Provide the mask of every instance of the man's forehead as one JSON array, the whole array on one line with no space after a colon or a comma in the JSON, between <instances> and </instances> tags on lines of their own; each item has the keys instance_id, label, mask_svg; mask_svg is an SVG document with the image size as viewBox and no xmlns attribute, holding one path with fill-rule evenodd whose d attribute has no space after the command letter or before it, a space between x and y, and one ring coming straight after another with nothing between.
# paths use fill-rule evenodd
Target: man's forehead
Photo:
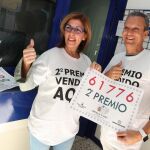
<instances>
[{"instance_id":1,"label":"man's forehead","mask_svg":"<svg viewBox=\"0 0 150 150\"><path fill-rule=\"evenodd\" d=\"M145 26L146 24L144 18L139 16L131 16L127 18L124 25L127 26L127 25L140 26Z\"/></svg>"},{"instance_id":2,"label":"man's forehead","mask_svg":"<svg viewBox=\"0 0 150 150\"><path fill-rule=\"evenodd\" d=\"M140 16L129 16L129 17L127 17L126 21L125 21L125 24L126 22L131 21L135 22L135 19L137 22L144 22L145 23L145 21L144 18ZM134 20L134 21L133 21Z\"/></svg>"}]
</instances>

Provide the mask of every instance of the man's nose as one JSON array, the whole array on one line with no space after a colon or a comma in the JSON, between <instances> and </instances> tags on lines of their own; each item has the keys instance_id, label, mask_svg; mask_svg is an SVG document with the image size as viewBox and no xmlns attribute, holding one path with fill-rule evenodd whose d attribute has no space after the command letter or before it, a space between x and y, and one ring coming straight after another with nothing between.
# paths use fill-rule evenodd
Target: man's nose
<instances>
[{"instance_id":1,"label":"man's nose","mask_svg":"<svg viewBox=\"0 0 150 150\"><path fill-rule=\"evenodd\" d=\"M134 32L132 29L128 29L127 32L128 35L135 33Z\"/></svg>"}]
</instances>

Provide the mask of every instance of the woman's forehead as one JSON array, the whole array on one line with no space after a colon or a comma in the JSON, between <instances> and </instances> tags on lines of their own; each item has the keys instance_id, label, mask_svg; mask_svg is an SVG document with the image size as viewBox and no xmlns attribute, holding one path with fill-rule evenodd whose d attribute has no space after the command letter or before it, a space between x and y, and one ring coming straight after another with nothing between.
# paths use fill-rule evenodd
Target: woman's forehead
<instances>
[{"instance_id":1,"label":"woman's forehead","mask_svg":"<svg viewBox=\"0 0 150 150\"><path fill-rule=\"evenodd\" d=\"M68 24L75 26L79 26L83 27L83 25L81 21L82 20L76 19L70 19L68 22Z\"/></svg>"}]
</instances>

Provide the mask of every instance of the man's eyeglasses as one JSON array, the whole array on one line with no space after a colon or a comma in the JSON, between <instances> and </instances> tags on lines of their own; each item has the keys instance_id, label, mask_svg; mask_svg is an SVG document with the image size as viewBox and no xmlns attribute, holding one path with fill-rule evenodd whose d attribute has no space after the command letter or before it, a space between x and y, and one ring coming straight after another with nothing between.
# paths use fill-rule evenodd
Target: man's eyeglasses
<instances>
[{"instance_id":1,"label":"man's eyeglasses","mask_svg":"<svg viewBox=\"0 0 150 150\"><path fill-rule=\"evenodd\" d=\"M69 32L73 32L72 31L76 34L80 34L84 32L84 29L80 27L76 26L78 27L72 27L71 25L67 24L66 23L65 29L64 27L65 31Z\"/></svg>"}]
</instances>

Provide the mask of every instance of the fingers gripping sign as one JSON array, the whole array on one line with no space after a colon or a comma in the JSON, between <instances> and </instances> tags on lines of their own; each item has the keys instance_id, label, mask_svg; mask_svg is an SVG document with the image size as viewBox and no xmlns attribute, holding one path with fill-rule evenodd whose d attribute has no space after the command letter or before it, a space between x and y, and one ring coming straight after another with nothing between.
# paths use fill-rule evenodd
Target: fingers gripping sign
<instances>
[{"instance_id":1,"label":"fingers gripping sign","mask_svg":"<svg viewBox=\"0 0 150 150\"><path fill-rule=\"evenodd\" d=\"M100 72L101 72L102 68L101 65L100 65L94 61L90 66L90 68L94 69Z\"/></svg>"}]
</instances>

